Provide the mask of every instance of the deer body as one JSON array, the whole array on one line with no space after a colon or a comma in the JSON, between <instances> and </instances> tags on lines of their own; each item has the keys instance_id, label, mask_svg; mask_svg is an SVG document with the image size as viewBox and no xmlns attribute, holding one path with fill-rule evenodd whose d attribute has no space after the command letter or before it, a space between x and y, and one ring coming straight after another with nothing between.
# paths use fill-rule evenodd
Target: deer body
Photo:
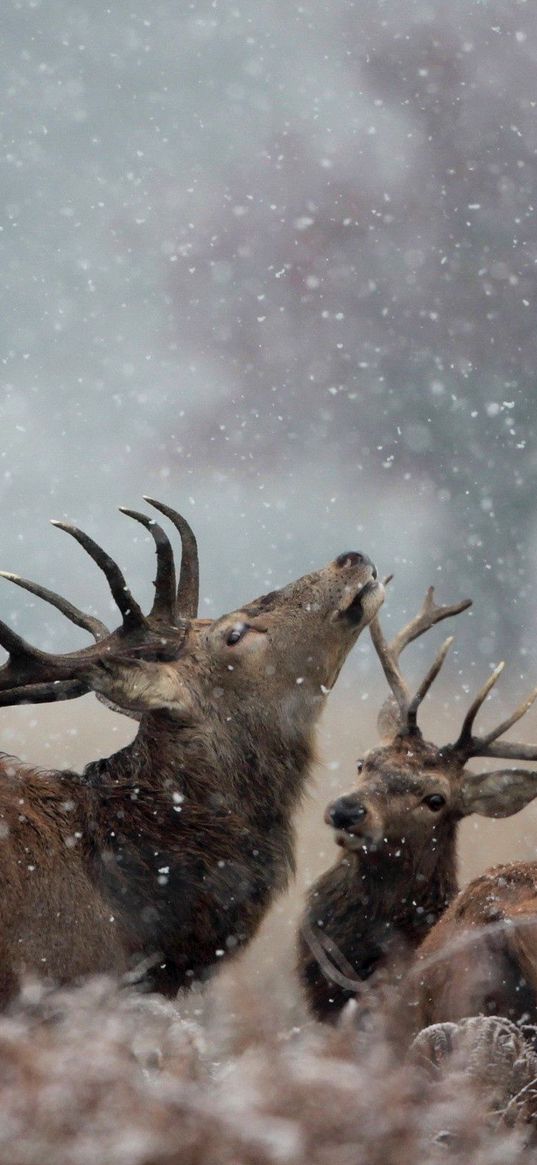
<instances>
[{"instance_id":1,"label":"deer body","mask_svg":"<svg viewBox=\"0 0 537 1165\"><path fill-rule=\"evenodd\" d=\"M299 967L310 1007L319 1019L335 1019L346 1001L355 996L359 981L382 969L398 976L408 970L405 998L416 1027L456 1019L484 1009L512 1018L536 1009L531 984L537 989L537 867L516 864L485 875L457 897L456 838L459 821L466 815L507 816L514 814L537 795L535 774L523 768L473 774L464 770L467 759L478 755L537 759L537 748L498 739L522 716L537 696L537 690L503 723L483 737L473 736L474 718L502 669L497 668L471 705L456 743L440 747L424 740L416 724L417 709L444 660L450 641L444 644L416 696L412 700L397 661L403 648L435 623L467 606L436 607L430 590L420 614L387 645L377 619L372 622L372 636L395 698L382 711L378 723L386 743L368 753L359 767L358 787L329 806L325 815L345 853L342 859L315 884L310 894L299 937ZM526 929L512 925L523 912L526 916ZM533 915L535 926L527 925Z\"/></svg>"},{"instance_id":2,"label":"deer body","mask_svg":"<svg viewBox=\"0 0 537 1165\"><path fill-rule=\"evenodd\" d=\"M148 984L168 994L203 977L225 957L235 954L253 936L273 896L285 887L293 866L293 816L312 763L314 725L348 651L383 599L370 559L351 551L332 564L215 621L197 619L197 560L183 562L177 601L171 547L162 529L141 515L130 513L149 528L157 545L156 597L150 616L143 616L115 564L82 532L67 527L103 569L123 615L123 625L112 634L61 598L28 581L7 577L52 603L95 636L95 646L59 657L36 651L0 623L0 641L10 654L0 673L0 704L70 698L92 689L117 708L133 712L140 723L135 741L115 755L89 764L82 774L34 771L11 758L0 758L0 861L4 887L0 909L0 972L4 977L4 996L16 987L21 971L39 971L61 982L103 969L119 973L142 965ZM159 505L180 530L184 546L194 536L179 515Z\"/></svg>"},{"instance_id":3,"label":"deer body","mask_svg":"<svg viewBox=\"0 0 537 1165\"><path fill-rule=\"evenodd\" d=\"M410 973L406 993L413 1010L416 1031L435 1023L456 1022L471 1015L501 1015L515 1021L537 1023L537 862L516 862L489 869L460 892L422 944Z\"/></svg>"}]
</instances>

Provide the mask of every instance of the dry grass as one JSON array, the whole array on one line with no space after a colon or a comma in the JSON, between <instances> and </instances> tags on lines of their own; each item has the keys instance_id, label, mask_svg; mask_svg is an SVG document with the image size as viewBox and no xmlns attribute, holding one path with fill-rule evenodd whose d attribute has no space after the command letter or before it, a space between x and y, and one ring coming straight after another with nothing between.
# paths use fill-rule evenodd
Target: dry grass
<instances>
[{"instance_id":1,"label":"dry grass","mask_svg":"<svg viewBox=\"0 0 537 1165\"><path fill-rule=\"evenodd\" d=\"M82 988L51 992L29 984L22 999L0 1021L0 1165L217 1165L391 1165L436 1163L526 1165L535 1158L526 1144L532 1125L522 1124L522 1131L504 1128L489 1088L462 1072L460 1063L447 1075L423 1069L422 1063L409 1063L398 1048L385 1040L379 1015L365 1032L356 1031L350 1016L338 1030L322 1029L313 1023L286 1031L264 999L251 997L242 981L219 992L205 1030L179 1017L180 1008L153 997L122 993L105 980L92 980Z\"/></svg>"}]
</instances>

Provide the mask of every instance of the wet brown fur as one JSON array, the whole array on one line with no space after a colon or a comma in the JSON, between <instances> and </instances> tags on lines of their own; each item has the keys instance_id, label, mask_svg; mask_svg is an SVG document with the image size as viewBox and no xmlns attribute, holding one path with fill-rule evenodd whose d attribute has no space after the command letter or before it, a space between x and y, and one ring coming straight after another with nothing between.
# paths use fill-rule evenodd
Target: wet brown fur
<instances>
[{"instance_id":1,"label":"wet brown fur","mask_svg":"<svg viewBox=\"0 0 537 1165\"><path fill-rule=\"evenodd\" d=\"M460 892L420 947L407 987L407 995L414 1012L414 1024L417 1029L433 1023L458 1020L473 1014L499 1014L516 1021L537 1022L537 863L519 862L491 868Z\"/></svg>"},{"instance_id":2,"label":"wet brown fur","mask_svg":"<svg viewBox=\"0 0 537 1165\"><path fill-rule=\"evenodd\" d=\"M371 564L357 555L342 559L250 606L216 621L191 620L185 630L166 629L166 636L180 647L166 662L132 661L111 655L87 668L87 683L115 704L140 713L140 728L133 743L113 756L89 764L82 774L36 770L0 753L0 1002L15 991L21 974L31 969L62 983L99 971L139 973L147 986L170 995L200 979L250 941L275 894L283 890L293 869L294 832L292 820L312 763L314 726L347 652L382 600L378 593L358 604L355 595L371 576ZM228 646L228 631L246 618L253 626L236 646Z\"/></svg>"},{"instance_id":3,"label":"wet brown fur","mask_svg":"<svg viewBox=\"0 0 537 1165\"><path fill-rule=\"evenodd\" d=\"M2 952L3 973L15 983L14 969L38 969L58 982L109 969L120 973L149 957L148 983L169 995L200 976L220 958L240 948L254 933L273 894L284 887L293 868L293 831L288 822L299 798L311 757L311 742L303 741L279 759L251 751L244 767L242 798L238 773L205 770L202 789L187 780L188 794L178 794L176 726L157 722L166 714L149 716L134 744L109 760L89 765L83 774L50 772L14 764L13 758L0 758L0 877L3 890L0 901L0 934L10 937ZM232 779L236 787L235 797L229 792Z\"/></svg>"},{"instance_id":4,"label":"wet brown fur","mask_svg":"<svg viewBox=\"0 0 537 1165\"><path fill-rule=\"evenodd\" d=\"M409 971L405 995L411 1014L410 1030L479 1013L503 1015L514 1020L524 1015L537 1022L537 864L517 863L489 871L458 895L456 845L458 823L471 812L500 816L513 814L537 794L534 773L518 770L478 775L466 772L454 749L439 749L416 734L397 738L366 756L356 790L333 804L362 805L368 812L349 834L339 833L345 847L343 856L311 889L299 939L299 971L311 1011L321 1020L335 1020L347 1000L355 996L359 982L380 971L400 977ZM445 798L444 807L435 814L425 806L425 797L439 793ZM333 965L343 954L349 983L343 983ZM320 955L312 932L324 946L326 957Z\"/></svg>"},{"instance_id":5,"label":"wet brown fur","mask_svg":"<svg viewBox=\"0 0 537 1165\"><path fill-rule=\"evenodd\" d=\"M465 769L466 761L478 756L536 760L537 746L501 740L505 732L523 717L537 697L535 688L506 719L483 736L474 730L476 716L502 672L503 664L494 669L470 704L455 742L440 747L424 740L417 725L417 711L444 663L452 638L445 641L413 696L398 663L404 647L444 619L464 612L470 601L438 606L430 586L418 614L387 643L378 618L371 622L371 636L392 693L379 713L378 724L383 746L368 753L360 766L357 788L329 805L325 815L346 853L312 888L299 932L299 970L310 1009L322 1021L336 1018L347 1000L371 994L360 990L360 981L382 970L390 977L405 977L403 1014L413 1017L415 1029L481 1012L515 1018L537 1015L537 865L513 865L494 870L472 884L450 905L457 892L456 841L458 822L472 813L499 818L514 815L537 796L536 774L526 768L505 768L476 774Z\"/></svg>"},{"instance_id":6,"label":"wet brown fur","mask_svg":"<svg viewBox=\"0 0 537 1165\"><path fill-rule=\"evenodd\" d=\"M437 789L436 772L445 773L446 762L437 748L416 737L411 743L406 739L368 753L356 793L382 820L383 831L388 834L388 844L381 844L377 850L344 850L339 860L311 888L299 936L299 970L309 1007L317 1018L325 1021L336 1020L345 1002L355 997L356 991L331 979L328 973L331 957L321 967L311 948L310 933L325 935L343 956L358 981L367 979L374 973L397 967L398 974L409 965L414 953L457 891L456 860L456 812L443 815L441 820L425 819L428 829L421 839L418 832L401 839L406 807L405 796L422 779L425 786Z\"/></svg>"}]
</instances>

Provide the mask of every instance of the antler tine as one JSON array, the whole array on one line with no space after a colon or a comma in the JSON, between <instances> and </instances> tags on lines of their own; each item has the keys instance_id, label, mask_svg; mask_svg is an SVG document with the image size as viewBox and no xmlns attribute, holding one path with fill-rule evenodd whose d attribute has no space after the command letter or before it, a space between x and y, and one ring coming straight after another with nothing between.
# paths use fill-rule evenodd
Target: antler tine
<instances>
[{"instance_id":1,"label":"antler tine","mask_svg":"<svg viewBox=\"0 0 537 1165\"><path fill-rule=\"evenodd\" d=\"M38 702L58 698L59 688L66 683L66 666L62 657L51 655L33 647L0 620L0 644L8 653L8 661L0 669L0 693L4 693L0 700L3 705L26 702L30 700L30 691L35 688L40 696ZM88 690L81 681L77 681L81 689L78 694ZM70 666L67 662L67 672Z\"/></svg>"},{"instance_id":2,"label":"antler tine","mask_svg":"<svg viewBox=\"0 0 537 1165\"><path fill-rule=\"evenodd\" d=\"M124 627L142 626L146 623L142 610L131 594L121 570L111 557L89 536L72 524L54 520L51 524L69 534L82 546L103 572L109 584L112 595L122 615Z\"/></svg>"},{"instance_id":3,"label":"antler tine","mask_svg":"<svg viewBox=\"0 0 537 1165\"><path fill-rule=\"evenodd\" d=\"M493 757L507 759L533 761L537 761L537 745L526 744L511 742L499 742L490 744L480 748L478 752L471 754L486 757Z\"/></svg>"},{"instance_id":4,"label":"antler tine","mask_svg":"<svg viewBox=\"0 0 537 1165\"><path fill-rule=\"evenodd\" d=\"M504 665L500 664L495 670L474 701L465 719L459 738L451 748L468 759L474 756L498 757L508 759L537 760L537 745L523 744L512 742L502 742L499 738L524 716L537 698L537 687L517 707L510 716L489 732L480 736L474 736L471 731L474 719L486 696L499 677Z\"/></svg>"},{"instance_id":5,"label":"antler tine","mask_svg":"<svg viewBox=\"0 0 537 1165\"><path fill-rule=\"evenodd\" d=\"M410 702L408 709L408 724L410 731L415 730L417 722L417 714L419 707L437 676L442 667L449 650L454 640L453 636L446 639L438 652L436 657L414 696Z\"/></svg>"},{"instance_id":6,"label":"antler tine","mask_svg":"<svg viewBox=\"0 0 537 1165\"><path fill-rule=\"evenodd\" d=\"M370 624L370 634L384 671L387 680L399 707L401 722L406 721L407 712L410 699L410 693L405 680L397 664L398 656L393 653L384 636L378 617L374 617Z\"/></svg>"},{"instance_id":7,"label":"antler tine","mask_svg":"<svg viewBox=\"0 0 537 1165\"><path fill-rule=\"evenodd\" d=\"M10 658L22 661L40 659L44 659L44 653L34 648L15 632L6 624L0 620L0 644L9 654ZM0 676L4 669L0 669Z\"/></svg>"},{"instance_id":8,"label":"antler tine","mask_svg":"<svg viewBox=\"0 0 537 1165\"><path fill-rule=\"evenodd\" d=\"M193 618L197 616L199 600L199 566L197 544L195 536L187 520L180 514L166 504L144 495L144 500L156 508L170 520L180 534L182 550L180 573L177 595L176 606L177 613L180 617Z\"/></svg>"},{"instance_id":9,"label":"antler tine","mask_svg":"<svg viewBox=\"0 0 537 1165\"><path fill-rule=\"evenodd\" d=\"M474 739L472 732L473 723L477 714L492 688L495 686L506 664L502 661L493 671L477 694L469 708L464 719L460 734L457 740L452 747L455 751L465 753L469 756L472 755L472 750Z\"/></svg>"},{"instance_id":10,"label":"antler tine","mask_svg":"<svg viewBox=\"0 0 537 1165\"><path fill-rule=\"evenodd\" d=\"M405 625L394 637L389 644L384 637L378 617L370 623L370 632L390 687L397 703L399 711L399 725L398 729L400 733L415 732L417 728L417 710L441 668L452 640L448 639L441 648L414 697L411 697L407 683L399 667L399 657L405 647L443 619L459 614L472 605L472 600L468 599L452 605L437 605L434 601L434 589L431 585L427 591L419 613ZM382 723L384 709L380 712L379 723Z\"/></svg>"},{"instance_id":11,"label":"antler tine","mask_svg":"<svg viewBox=\"0 0 537 1165\"><path fill-rule=\"evenodd\" d=\"M0 692L0 707L13 706L29 703L34 704L74 699L88 693L89 687L81 681L75 680L60 680L7 688Z\"/></svg>"},{"instance_id":12,"label":"antler tine","mask_svg":"<svg viewBox=\"0 0 537 1165\"><path fill-rule=\"evenodd\" d=\"M172 623L176 620L176 577L173 551L170 541L161 526L153 519L140 512L119 506L120 512L142 524L152 536L156 546L157 564L157 572L155 582L155 596L149 617L161 617Z\"/></svg>"},{"instance_id":13,"label":"antler tine","mask_svg":"<svg viewBox=\"0 0 537 1165\"><path fill-rule=\"evenodd\" d=\"M45 587L12 573L0 571L0 576L42 599L57 609L72 622L90 633L97 643L109 635L109 630L100 620L87 614L76 607L67 600Z\"/></svg>"},{"instance_id":14,"label":"antler tine","mask_svg":"<svg viewBox=\"0 0 537 1165\"><path fill-rule=\"evenodd\" d=\"M484 736L479 738L481 744L488 745L495 741L511 728L517 722L523 717L535 701L537 697L537 688L535 688L526 699L521 702L510 716L497 727Z\"/></svg>"},{"instance_id":15,"label":"antler tine","mask_svg":"<svg viewBox=\"0 0 537 1165\"><path fill-rule=\"evenodd\" d=\"M472 599L467 599L453 605L437 605L434 601L434 587L430 586L427 591L421 608L417 615L399 631L388 647L397 660L401 652L406 646L424 633L437 623L444 619L461 613L472 605Z\"/></svg>"}]
</instances>

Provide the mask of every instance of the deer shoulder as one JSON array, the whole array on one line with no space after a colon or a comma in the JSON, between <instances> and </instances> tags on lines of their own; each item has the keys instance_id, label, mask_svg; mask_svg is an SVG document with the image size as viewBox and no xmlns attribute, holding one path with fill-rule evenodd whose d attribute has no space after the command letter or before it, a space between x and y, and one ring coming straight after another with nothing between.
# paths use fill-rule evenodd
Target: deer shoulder
<instances>
[{"instance_id":1,"label":"deer shoulder","mask_svg":"<svg viewBox=\"0 0 537 1165\"><path fill-rule=\"evenodd\" d=\"M468 709L457 741L442 746L424 740L417 724L418 709L445 659L451 640L446 641L414 696L399 666L401 650L440 620L463 611L469 603L437 607L430 589L419 614L387 644L377 617L371 625L371 635L393 693L378 718L383 743L360 762L357 787L328 806L325 817L343 851L341 859L313 886L301 925L299 941L299 968L310 1008L319 1019L336 1018L345 1002L359 992L361 982L380 970L401 977L411 968L418 947L423 956L420 996L424 1007L416 1026L453 1017L426 1010L424 1000L437 998L439 976L455 989L460 980L453 967L444 971L434 955L428 971L427 955L441 939L462 926L457 914L475 911L476 895L470 889L450 906L457 893L457 831L462 818L474 813L495 817L513 815L537 795L537 775L525 769L508 769L480 774L468 772L465 764L475 756L537 757L537 750L499 739L525 712L537 695L537 690L508 719L484 736L474 736L473 727L478 711L502 672L500 667L489 678ZM528 871L518 866L517 887L508 887L504 872L486 876L484 894L490 912L509 908L508 899L528 898Z\"/></svg>"},{"instance_id":2,"label":"deer shoulder","mask_svg":"<svg viewBox=\"0 0 537 1165\"><path fill-rule=\"evenodd\" d=\"M203 976L250 940L274 895L285 886L293 866L293 814L311 766L314 725L347 654L382 602L383 592L370 559L356 551L345 553L323 568L213 621L198 618L198 556L195 538L185 519L165 504L151 502L178 530L183 550L178 581L171 543L162 527L141 512L124 511L152 535L158 560L152 609L144 615L115 561L80 529L59 522L104 572L122 620L114 632L47 588L14 575L3 576L51 604L93 637L92 645L63 655L41 652L0 622L0 643L9 656L0 670L0 706L73 699L91 691L140 722L133 743L114 755L88 764L83 774L29 769L11 757L0 758L0 862L3 886L0 909L0 974L4 975L4 995L15 986L22 971L31 970L64 982L95 971L143 970L148 984L169 994Z\"/></svg>"}]
</instances>

